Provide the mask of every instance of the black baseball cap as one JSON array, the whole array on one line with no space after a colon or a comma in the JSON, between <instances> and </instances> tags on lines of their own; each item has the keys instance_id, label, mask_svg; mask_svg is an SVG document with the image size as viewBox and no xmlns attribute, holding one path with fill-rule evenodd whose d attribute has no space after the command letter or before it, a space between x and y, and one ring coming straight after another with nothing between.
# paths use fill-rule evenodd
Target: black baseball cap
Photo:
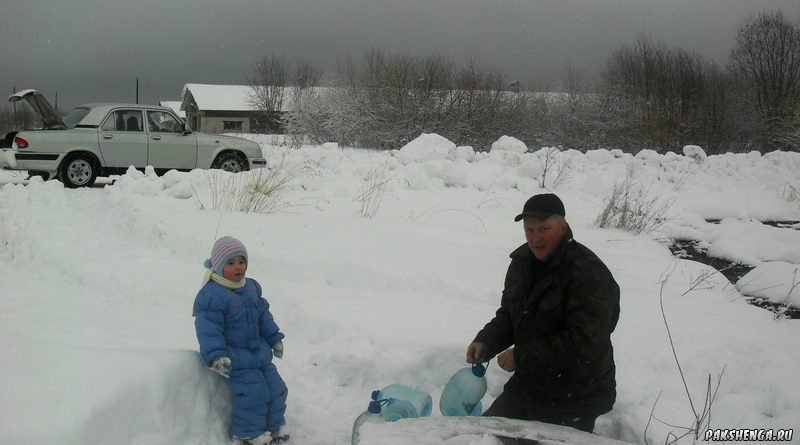
<instances>
[{"instance_id":1,"label":"black baseball cap","mask_svg":"<svg viewBox=\"0 0 800 445\"><path fill-rule=\"evenodd\" d=\"M515 217L513 221L517 222L524 218L532 217L538 219L546 219L553 215L565 216L565 210L563 202L553 193L534 195L525 202L522 213Z\"/></svg>"}]
</instances>

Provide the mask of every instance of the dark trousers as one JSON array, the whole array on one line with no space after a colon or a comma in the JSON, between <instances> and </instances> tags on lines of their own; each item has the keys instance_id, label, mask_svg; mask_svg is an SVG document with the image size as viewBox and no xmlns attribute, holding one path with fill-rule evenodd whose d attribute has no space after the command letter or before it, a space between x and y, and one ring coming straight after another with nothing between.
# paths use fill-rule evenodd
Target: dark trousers
<instances>
[{"instance_id":1,"label":"dark trousers","mask_svg":"<svg viewBox=\"0 0 800 445\"><path fill-rule=\"evenodd\" d=\"M541 407L535 405L526 397L505 390L482 415L484 416L501 417L524 420L532 420L547 423L571 427L586 432L592 433L594 428L595 422L599 414L572 413L568 414L543 414Z\"/></svg>"}]
</instances>

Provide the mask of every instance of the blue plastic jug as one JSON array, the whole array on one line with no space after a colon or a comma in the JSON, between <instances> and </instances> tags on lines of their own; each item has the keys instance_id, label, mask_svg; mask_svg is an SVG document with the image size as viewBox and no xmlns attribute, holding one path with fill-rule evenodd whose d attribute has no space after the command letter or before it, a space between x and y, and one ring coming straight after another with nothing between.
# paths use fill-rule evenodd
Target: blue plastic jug
<instances>
[{"instance_id":1,"label":"blue plastic jug","mask_svg":"<svg viewBox=\"0 0 800 445\"><path fill-rule=\"evenodd\" d=\"M414 418L419 417L417 414L415 409L409 401L400 399L389 398L386 405L382 410L382 415L386 422L394 422L406 418Z\"/></svg>"},{"instance_id":2,"label":"blue plastic jug","mask_svg":"<svg viewBox=\"0 0 800 445\"><path fill-rule=\"evenodd\" d=\"M440 399L440 410L443 416L480 416L482 409L482 405L480 401L486 392L487 384L485 376L486 368L483 364L473 364L471 368L467 367L463 368L455 373L447 383Z\"/></svg>"},{"instance_id":3,"label":"blue plastic jug","mask_svg":"<svg viewBox=\"0 0 800 445\"><path fill-rule=\"evenodd\" d=\"M356 419L353 425L351 440L351 445L357 445L360 440L360 427L365 423L384 423L385 420L381 412L381 405L387 401L383 400L379 400L380 391L376 390L372 392L371 397L367 410L363 411Z\"/></svg>"},{"instance_id":4,"label":"blue plastic jug","mask_svg":"<svg viewBox=\"0 0 800 445\"><path fill-rule=\"evenodd\" d=\"M401 418L408 418L425 417L430 416L432 409L432 400L430 395L418 389L399 384L391 384L380 391L379 399L388 399L388 403L383 409L384 418L388 421L395 421Z\"/></svg>"}]
</instances>

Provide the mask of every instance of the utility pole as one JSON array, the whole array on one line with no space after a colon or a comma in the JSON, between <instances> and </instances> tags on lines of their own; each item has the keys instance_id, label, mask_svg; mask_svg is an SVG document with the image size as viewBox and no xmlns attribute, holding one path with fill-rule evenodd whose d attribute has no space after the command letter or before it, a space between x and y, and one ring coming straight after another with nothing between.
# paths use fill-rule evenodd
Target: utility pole
<instances>
[{"instance_id":1,"label":"utility pole","mask_svg":"<svg viewBox=\"0 0 800 445\"><path fill-rule=\"evenodd\" d=\"M56 92L55 95L55 110L57 114L58 112L58 92Z\"/></svg>"},{"instance_id":2,"label":"utility pole","mask_svg":"<svg viewBox=\"0 0 800 445\"><path fill-rule=\"evenodd\" d=\"M16 131L18 128L17 120L17 116L16 101L14 101L13 104L14 127L15 128L12 129ZM13 94L17 93L16 92L16 88L17 87L13 86Z\"/></svg>"},{"instance_id":3,"label":"utility pole","mask_svg":"<svg viewBox=\"0 0 800 445\"><path fill-rule=\"evenodd\" d=\"M137 76L136 81L136 102L134 103L138 104L139 102L139 79Z\"/></svg>"}]
</instances>

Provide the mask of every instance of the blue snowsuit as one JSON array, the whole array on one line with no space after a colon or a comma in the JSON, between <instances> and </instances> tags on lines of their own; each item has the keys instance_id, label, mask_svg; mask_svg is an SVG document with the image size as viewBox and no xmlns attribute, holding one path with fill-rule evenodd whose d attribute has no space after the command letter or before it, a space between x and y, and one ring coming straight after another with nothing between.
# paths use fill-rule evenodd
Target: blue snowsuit
<instances>
[{"instance_id":1,"label":"blue snowsuit","mask_svg":"<svg viewBox=\"0 0 800 445\"><path fill-rule=\"evenodd\" d=\"M233 435L237 438L253 438L267 431L274 432L286 423L284 417L288 389L272 361L272 346L284 338L270 312L268 302L262 297L262 289L257 281L246 277L246 285L239 289L231 289L212 281L207 282L198 293L195 302L195 326L201 354L208 367L219 357L230 357L232 364L232 371L227 381L233 395Z\"/></svg>"}]
</instances>

